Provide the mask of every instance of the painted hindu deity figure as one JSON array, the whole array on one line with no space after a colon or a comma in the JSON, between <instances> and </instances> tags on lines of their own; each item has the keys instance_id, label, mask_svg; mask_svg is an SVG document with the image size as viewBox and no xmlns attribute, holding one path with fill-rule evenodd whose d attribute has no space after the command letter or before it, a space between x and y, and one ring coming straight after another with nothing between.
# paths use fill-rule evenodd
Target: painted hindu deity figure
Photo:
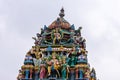
<instances>
[{"instance_id":1,"label":"painted hindu deity figure","mask_svg":"<svg viewBox=\"0 0 120 80\"><path fill-rule=\"evenodd\" d=\"M54 34L53 44L58 43L60 43L61 36L59 32L58 33L59 28L57 28L55 29L53 34Z\"/></svg>"},{"instance_id":2,"label":"painted hindu deity figure","mask_svg":"<svg viewBox=\"0 0 120 80\"><path fill-rule=\"evenodd\" d=\"M34 52L33 52L35 56L35 58L33 58L34 65L37 66L38 66L38 67L40 71L41 60L42 56L42 52L40 50L38 46L37 45Z\"/></svg>"},{"instance_id":3,"label":"painted hindu deity figure","mask_svg":"<svg viewBox=\"0 0 120 80\"><path fill-rule=\"evenodd\" d=\"M57 75L58 74L59 77L58 67L59 68L59 62L58 59L57 60L56 53L55 52L54 53L52 53L51 60L50 61L47 61L47 64L48 64L48 74L49 76L56 77ZM51 73L52 73L52 74ZM53 73L54 73L54 74ZM53 75L52 75L53 74Z\"/></svg>"},{"instance_id":4,"label":"painted hindu deity figure","mask_svg":"<svg viewBox=\"0 0 120 80\"><path fill-rule=\"evenodd\" d=\"M88 52L86 50L86 41L81 34L81 31L82 27L78 27L78 29L75 29L75 25L73 24L71 25L68 21L64 19L65 13L64 15L64 10L63 8L60 10L59 17L55 20L48 26L44 25L44 26L39 32L41 33L37 33L36 36L37 37L32 37L35 41L33 46L32 47L27 53L24 60L24 63L21 68L18 75L17 80L97 80L96 78L96 74L94 68L91 70L90 66L88 62L87 55Z\"/></svg>"},{"instance_id":5,"label":"painted hindu deity figure","mask_svg":"<svg viewBox=\"0 0 120 80\"><path fill-rule=\"evenodd\" d=\"M66 80L67 77L68 79L69 67L69 66L66 62L66 58L64 56L63 58L62 62L63 61L61 66L62 68L61 72L62 74L62 80Z\"/></svg>"}]
</instances>

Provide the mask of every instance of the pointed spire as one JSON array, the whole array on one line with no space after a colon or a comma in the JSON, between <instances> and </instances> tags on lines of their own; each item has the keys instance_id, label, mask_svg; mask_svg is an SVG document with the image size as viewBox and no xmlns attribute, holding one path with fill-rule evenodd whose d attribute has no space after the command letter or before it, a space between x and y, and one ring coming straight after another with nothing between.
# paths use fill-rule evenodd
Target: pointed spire
<instances>
[{"instance_id":1,"label":"pointed spire","mask_svg":"<svg viewBox=\"0 0 120 80\"><path fill-rule=\"evenodd\" d=\"M64 13L64 9L63 7L60 11L59 15L62 19L65 15Z\"/></svg>"}]
</instances>

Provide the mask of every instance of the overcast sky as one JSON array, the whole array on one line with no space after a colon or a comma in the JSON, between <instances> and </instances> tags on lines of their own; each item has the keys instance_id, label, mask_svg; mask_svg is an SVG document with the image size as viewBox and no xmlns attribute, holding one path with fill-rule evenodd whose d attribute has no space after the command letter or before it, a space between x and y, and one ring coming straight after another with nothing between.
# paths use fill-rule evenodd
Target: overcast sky
<instances>
[{"instance_id":1,"label":"overcast sky","mask_svg":"<svg viewBox=\"0 0 120 80\"><path fill-rule=\"evenodd\" d=\"M82 26L83 27L82 32L82 36L87 40L86 45L87 43L88 57L90 65L96 69L97 78L101 80L120 80L120 50L120 0L0 0L0 55L1 53L0 60L1 64L0 65L0 80L16 80L16 76L18 75L18 71L23 64L24 59L26 52L30 49L34 42L31 37L37 35L35 34L41 30L39 29L45 25L49 25L57 18L61 8L64 7L65 11L65 18L70 24L74 24L76 29L80 26Z\"/></svg>"}]
</instances>

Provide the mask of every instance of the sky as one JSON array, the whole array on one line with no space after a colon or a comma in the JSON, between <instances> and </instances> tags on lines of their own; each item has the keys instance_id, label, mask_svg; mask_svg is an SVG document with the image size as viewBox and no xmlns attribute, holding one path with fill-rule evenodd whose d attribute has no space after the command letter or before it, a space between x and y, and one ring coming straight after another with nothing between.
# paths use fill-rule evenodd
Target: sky
<instances>
[{"instance_id":1,"label":"sky","mask_svg":"<svg viewBox=\"0 0 120 80\"><path fill-rule=\"evenodd\" d=\"M57 19L59 13L61 8L64 7L65 13L65 17L64 17L70 24L74 24L76 29L81 26L82 26L82 36L86 39L86 43L88 52L88 58L90 65L91 68L94 67L96 71L97 77L100 80L120 80L119 73L120 75L120 68L119 70L120 64L120 30L120 0L0 0L0 55L1 53L0 60L1 61L0 68L0 80L16 80L17 74L18 76L18 71L23 64L24 58L26 53L34 44L34 40L32 40L32 37L36 35L36 33L40 32L40 28L41 28L45 25L49 26L53 21Z\"/></svg>"}]
</instances>

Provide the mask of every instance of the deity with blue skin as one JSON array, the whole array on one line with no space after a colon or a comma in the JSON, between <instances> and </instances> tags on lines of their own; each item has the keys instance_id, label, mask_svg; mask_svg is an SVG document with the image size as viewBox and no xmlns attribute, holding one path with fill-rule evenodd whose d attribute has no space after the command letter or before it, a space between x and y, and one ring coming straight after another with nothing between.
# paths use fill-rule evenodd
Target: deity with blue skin
<instances>
[{"instance_id":1,"label":"deity with blue skin","mask_svg":"<svg viewBox=\"0 0 120 80\"><path fill-rule=\"evenodd\" d=\"M30 72L27 68L25 71L25 79L29 79L29 74Z\"/></svg>"},{"instance_id":2,"label":"deity with blue skin","mask_svg":"<svg viewBox=\"0 0 120 80\"><path fill-rule=\"evenodd\" d=\"M79 73L79 79L83 79L83 72L80 68Z\"/></svg>"},{"instance_id":3,"label":"deity with blue skin","mask_svg":"<svg viewBox=\"0 0 120 80\"><path fill-rule=\"evenodd\" d=\"M39 75L38 66L36 66L35 69L35 74L34 72L35 80L39 80Z\"/></svg>"},{"instance_id":4,"label":"deity with blue skin","mask_svg":"<svg viewBox=\"0 0 120 80\"><path fill-rule=\"evenodd\" d=\"M68 80L75 80L75 73L74 68L70 68L70 71Z\"/></svg>"},{"instance_id":5,"label":"deity with blue skin","mask_svg":"<svg viewBox=\"0 0 120 80\"><path fill-rule=\"evenodd\" d=\"M77 63L87 63L87 59L86 55L80 54L79 56L78 54Z\"/></svg>"},{"instance_id":6,"label":"deity with blue skin","mask_svg":"<svg viewBox=\"0 0 120 80\"><path fill-rule=\"evenodd\" d=\"M38 77L39 72L35 72L35 80L39 80L39 75Z\"/></svg>"}]
</instances>

